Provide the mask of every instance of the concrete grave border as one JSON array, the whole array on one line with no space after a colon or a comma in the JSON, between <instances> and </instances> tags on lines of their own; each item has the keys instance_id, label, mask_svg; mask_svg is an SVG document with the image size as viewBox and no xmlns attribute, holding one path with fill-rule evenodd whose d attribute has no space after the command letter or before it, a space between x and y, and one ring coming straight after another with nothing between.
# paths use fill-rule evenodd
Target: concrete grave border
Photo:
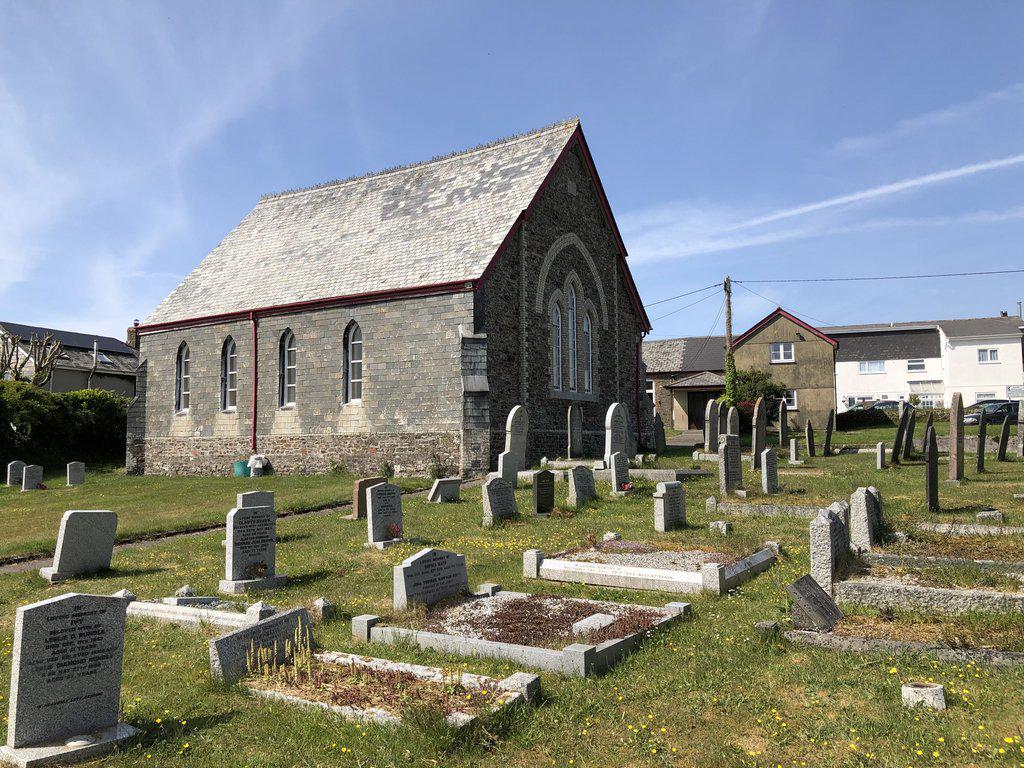
<instances>
[{"instance_id":1,"label":"concrete grave border","mask_svg":"<svg viewBox=\"0 0 1024 768\"><path fill-rule=\"evenodd\" d=\"M789 642L799 645L852 653L893 654L908 653L933 655L941 661L960 663L970 662L987 664L1000 667L1024 666L1024 653L986 649L958 649L943 645L926 643L824 633L807 630L790 629L782 632L782 637Z\"/></svg>"}]
</instances>

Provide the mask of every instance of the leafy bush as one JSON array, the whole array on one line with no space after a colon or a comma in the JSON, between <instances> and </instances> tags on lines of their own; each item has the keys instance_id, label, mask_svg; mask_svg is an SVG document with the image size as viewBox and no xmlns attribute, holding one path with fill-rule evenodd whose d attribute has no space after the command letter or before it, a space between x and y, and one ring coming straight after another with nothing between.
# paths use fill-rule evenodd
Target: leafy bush
<instances>
[{"instance_id":1,"label":"leafy bush","mask_svg":"<svg viewBox=\"0 0 1024 768\"><path fill-rule=\"evenodd\" d=\"M390 460L382 460L379 466L379 472L381 476L390 480L395 474L395 466Z\"/></svg>"},{"instance_id":2,"label":"leafy bush","mask_svg":"<svg viewBox=\"0 0 1024 768\"><path fill-rule=\"evenodd\" d=\"M876 409L867 409L863 410L848 411L836 414L836 428L840 431L852 430L876 426L886 426L892 423L889 416L889 412Z\"/></svg>"}]
</instances>

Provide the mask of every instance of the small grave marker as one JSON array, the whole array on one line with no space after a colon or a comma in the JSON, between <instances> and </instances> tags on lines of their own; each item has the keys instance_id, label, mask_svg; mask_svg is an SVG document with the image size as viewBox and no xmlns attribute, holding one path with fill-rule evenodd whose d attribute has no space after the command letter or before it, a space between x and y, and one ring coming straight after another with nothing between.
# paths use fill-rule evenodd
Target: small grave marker
<instances>
[{"instance_id":1,"label":"small grave marker","mask_svg":"<svg viewBox=\"0 0 1024 768\"><path fill-rule=\"evenodd\" d=\"M518 517L519 513L513 486L505 480L499 477L493 477L482 486L483 514L482 526L487 527L493 527L496 522Z\"/></svg>"},{"instance_id":2,"label":"small grave marker","mask_svg":"<svg viewBox=\"0 0 1024 768\"><path fill-rule=\"evenodd\" d=\"M823 448L823 456L832 456L832 443L835 427L836 416L835 409L831 409L827 416L826 423L825 436Z\"/></svg>"},{"instance_id":3,"label":"small grave marker","mask_svg":"<svg viewBox=\"0 0 1024 768\"><path fill-rule=\"evenodd\" d=\"M987 420L982 410L979 420L976 459L976 469L977 473L981 473L985 472L985 462L987 431Z\"/></svg>"},{"instance_id":4,"label":"small grave marker","mask_svg":"<svg viewBox=\"0 0 1024 768\"><path fill-rule=\"evenodd\" d=\"M798 629L812 630L820 632L831 632L842 618L843 614L834 601L810 575L805 575L785 587L787 592L793 600L791 611L793 626Z\"/></svg>"},{"instance_id":5,"label":"small grave marker","mask_svg":"<svg viewBox=\"0 0 1024 768\"><path fill-rule=\"evenodd\" d=\"M1000 430L997 454L997 461L1002 462L1007 461L1007 452L1011 426L1011 416L1008 414L1004 419Z\"/></svg>"},{"instance_id":6,"label":"small grave marker","mask_svg":"<svg viewBox=\"0 0 1024 768\"><path fill-rule=\"evenodd\" d=\"M932 512L938 512L940 508L939 504L938 483L939 478L938 461L938 446L934 427L928 427L925 436L925 460L926 464L925 479L926 503L928 510Z\"/></svg>"},{"instance_id":7,"label":"small grave marker","mask_svg":"<svg viewBox=\"0 0 1024 768\"><path fill-rule=\"evenodd\" d=\"M352 504L353 510L347 519L363 519L367 517L368 498L367 494L371 487L387 482L387 479L382 476L356 479L353 490L353 500Z\"/></svg>"},{"instance_id":8,"label":"small grave marker","mask_svg":"<svg viewBox=\"0 0 1024 768\"><path fill-rule=\"evenodd\" d=\"M805 439L807 455L812 458L816 456L815 439L813 424L808 418L805 429Z\"/></svg>"},{"instance_id":9,"label":"small grave marker","mask_svg":"<svg viewBox=\"0 0 1024 768\"><path fill-rule=\"evenodd\" d=\"M686 520L685 492L680 481L658 482L654 496L654 527L657 532L664 533L675 528L685 527Z\"/></svg>"},{"instance_id":10,"label":"small grave marker","mask_svg":"<svg viewBox=\"0 0 1024 768\"><path fill-rule=\"evenodd\" d=\"M534 515L547 515L551 513L554 507L555 489L555 474L549 470L539 470L533 473L532 497Z\"/></svg>"},{"instance_id":11,"label":"small grave marker","mask_svg":"<svg viewBox=\"0 0 1024 768\"><path fill-rule=\"evenodd\" d=\"M71 487L84 484L85 480L85 464L82 462L69 462L66 467L67 477L67 486Z\"/></svg>"},{"instance_id":12,"label":"small grave marker","mask_svg":"<svg viewBox=\"0 0 1024 768\"><path fill-rule=\"evenodd\" d=\"M21 486L23 477L24 470L26 466L25 462L18 460L10 462L7 466L7 471L6 484L9 486Z\"/></svg>"},{"instance_id":13,"label":"small grave marker","mask_svg":"<svg viewBox=\"0 0 1024 768\"><path fill-rule=\"evenodd\" d=\"M406 610L413 602L429 606L448 597L468 593L469 589L465 556L439 549L425 548L393 568L393 606L396 611Z\"/></svg>"},{"instance_id":14,"label":"small grave marker","mask_svg":"<svg viewBox=\"0 0 1024 768\"><path fill-rule=\"evenodd\" d=\"M578 506L597 497L593 470L582 466L574 466L568 472L568 503L573 506Z\"/></svg>"},{"instance_id":15,"label":"small grave marker","mask_svg":"<svg viewBox=\"0 0 1024 768\"><path fill-rule=\"evenodd\" d=\"M40 465L27 465L23 468L22 477L22 492L38 490L42 487L43 469Z\"/></svg>"},{"instance_id":16,"label":"small grave marker","mask_svg":"<svg viewBox=\"0 0 1024 768\"><path fill-rule=\"evenodd\" d=\"M762 491L766 494L775 494L779 492L779 488L777 464L777 456L774 448L767 448L761 452L761 471Z\"/></svg>"},{"instance_id":17,"label":"small grave marker","mask_svg":"<svg viewBox=\"0 0 1024 768\"><path fill-rule=\"evenodd\" d=\"M884 442L878 442L876 445L876 469L881 470L886 468L886 450Z\"/></svg>"},{"instance_id":18,"label":"small grave marker","mask_svg":"<svg viewBox=\"0 0 1024 768\"><path fill-rule=\"evenodd\" d=\"M400 486L389 483L383 483L369 487L368 495L367 526L368 537L367 546L382 549L404 541L403 512Z\"/></svg>"},{"instance_id":19,"label":"small grave marker","mask_svg":"<svg viewBox=\"0 0 1024 768\"><path fill-rule=\"evenodd\" d=\"M435 503L455 503L460 501L460 495L462 480L458 477L436 479L433 484L428 495L428 501Z\"/></svg>"},{"instance_id":20,"label":"small grave marker","mask_svg":"<svg viewBox=\"0 0 1024 768\"><path fill-rule=\"evenodd\" d=\"M962 396L960 392L954 392L952 398L949 417L950 421L950 431L948 452L949 456L949 481L960 483L964 478L964 427L963 423L964 413Z\"/></svg>"},{"instance_id":21,"label":"small grave marker","mask_svg":"<svg viewBox=\"0 0 1024 768\"><path fill-rule=\"evenodd\" d=\"M279 664L286 662L294 652L296 644L309 646L312 642L311 632L312 620L305 608L294 608L273 615L242 629L231 632L209 640L210 671L212 676L230 683L239 680L250 672L250 661L257 652L269 653Z\"/></svg>"},{"instance_id":22,"label":"small grave marker","mask_svg":"<svg viewBox=\"0 0 1024 768\"><path fill-rule=\"evenodd\" d=\"M623 487L629 483L629 469L628 460L624 453L614 453L611 457L610 465L612 482L612 493L616 495L620 495L624 493Z\"/></svg>"},{"instance_id":23,"label":"small grave marker","mask_svg":"<svg viewBox=\"0 0 1024 768\"><path fill-rule=\"evenodd\" d=\"M40 575L51 583L99 572L110 568L117 524L117 513L104 510L71 510L64 513L61 520L53 565L39 569Z\"/></svg>"}]
</instances>

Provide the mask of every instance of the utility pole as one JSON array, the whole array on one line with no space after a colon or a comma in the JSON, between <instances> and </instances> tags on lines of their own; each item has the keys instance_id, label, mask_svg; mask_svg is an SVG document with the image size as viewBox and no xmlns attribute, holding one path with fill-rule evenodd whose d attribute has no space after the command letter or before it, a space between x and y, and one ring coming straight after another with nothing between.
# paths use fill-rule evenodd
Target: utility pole
<instances>
[{"instance_id":1,"label":"utility pole","mask_svg":"<svg viewBox=\"0 0 1024 768\"><path fill-rule=\"evenodd\" d=\"M723 283L725 306L725 327L726 339L725 362L725 388L724 399L728 405L735 405L736 385L736 377L735 364L733 356L732 317L731 298L731 279L727 274Z\"/></svg>"}]
</instances>

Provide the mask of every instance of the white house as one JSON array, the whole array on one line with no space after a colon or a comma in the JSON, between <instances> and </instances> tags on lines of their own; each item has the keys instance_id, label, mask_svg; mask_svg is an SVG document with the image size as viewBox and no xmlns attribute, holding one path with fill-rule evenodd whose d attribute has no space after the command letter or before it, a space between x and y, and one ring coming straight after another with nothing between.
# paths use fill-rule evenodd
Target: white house
<instances>
[{"instance_id":1,"label":"white house","mask_svg":"<svg viewBox=\"0 0 1024 768\"><path fill-rule=\"evenodd\" d=\"M1020 317L1003 315L998 317L830 327L820 329L839 342L836 359L836 396L839 409L844 410L859 402L887 399L904 400L916 395L924 406L949 406L953 392L961 392L967 405L985 399L1024 397L1024 322Z\"/></svg>"}]
</instances>

